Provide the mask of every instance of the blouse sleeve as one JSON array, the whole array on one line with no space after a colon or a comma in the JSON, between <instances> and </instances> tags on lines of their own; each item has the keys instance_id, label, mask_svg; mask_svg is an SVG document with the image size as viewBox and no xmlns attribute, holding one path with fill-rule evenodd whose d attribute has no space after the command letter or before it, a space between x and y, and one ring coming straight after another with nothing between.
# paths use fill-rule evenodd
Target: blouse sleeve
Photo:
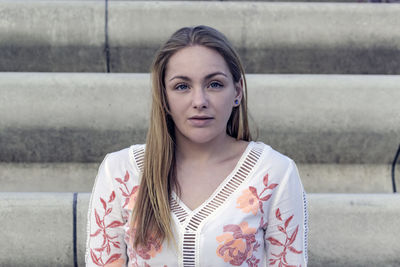
<instances>
[{"instance_id":1,"label":"blouse sleeve","mask_svg":"<svg viewBox=\"0 0 400 267\"><path fill-rule=\"evenodd\" d=\"M126 246L124 240L124 229L125 221L123 217L119 197L116 193L113 183L112 176L110 170L109 156L108 154L100 166L93 189L90 201L88 214L86 256L85 258L86 266L125 266L126 262Z\"/></svg>"},{"instance_id":2,"label":"blouse sleeve","mask_svg":"<svg viewBox=\"0 0 400 267\"><path fill-rule=\"evenodd\" d=\"M306 196L295 164L291 159L289 166L284 177L277 186L277 190L274 194L266 219L267 223L264 233L264 237L266 254L266 266L307 266L307 250L308 220Z\"/></svg>"}]
</instances>

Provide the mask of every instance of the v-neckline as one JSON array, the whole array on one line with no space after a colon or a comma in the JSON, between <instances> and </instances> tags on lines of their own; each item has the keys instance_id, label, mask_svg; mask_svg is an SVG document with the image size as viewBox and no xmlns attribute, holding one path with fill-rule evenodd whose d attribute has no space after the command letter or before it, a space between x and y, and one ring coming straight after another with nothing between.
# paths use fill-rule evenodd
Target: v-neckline
<instances>
[{"instance_id":1,"label":"v-neckline","mask_svg":"<svg viewBox=\"0 0 400 267\"><path fill-rule=\"evenodd\" d=\"M244 182L253 173L266 146L262 143L250 141L231 173L226 177L209 197L200 205L196 209L192 210L183 203L176 194L175 192L171 191L170 203L171 215L177 219L180 225L184 228L186 233L196 232L207 220L210 215L214 213L227 201L228 201L237 190ZM145 146L139 147L132 147L132 151L133 159L141 173L143 172L144 158L144 152Z\"/></svg>"},{"instance_id":2,"label":"v-neckline","mask_svg":"<svg viewBox=\"0 0 400 267\"><path fill-rule=\"evenodd\" d=\"M179 225L189 232L195 232L205 224L208 218L212 217L211 215L218 211L229 200L248 177L250 177L255 169L260 157L264 150L265 145L260 143L250 142L233 170L216 189L200 206L193 210L187 207L179 198L175 193L171 194L170 204L172 215L179 221Z\"/></svg>"},{"instance_id":3,"label":"v-neckline","mask_svg":"<svg viewBox=\"0 0 400 267\"><path fill-rule=\"evenodd\" d=\"M188 207L179 197L173 189L172 191L172 197L176 202L179 206L185 210L188 215L195 213L209 203L221 190L238 170L242 165L247 156L251 150L253 146L253 141L250 141L247 145L244 151L235 165L235 166L231 172L229 173L209 196L209 197L204 200L201 204L194 209L193 210Z\"/></svg>"}]
</instances>

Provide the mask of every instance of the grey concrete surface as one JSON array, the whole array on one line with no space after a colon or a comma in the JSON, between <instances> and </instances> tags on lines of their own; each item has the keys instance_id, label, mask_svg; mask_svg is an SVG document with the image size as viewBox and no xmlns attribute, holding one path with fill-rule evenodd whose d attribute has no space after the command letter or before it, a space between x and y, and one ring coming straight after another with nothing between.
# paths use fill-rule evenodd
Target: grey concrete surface
<instances>
[{"instance_id":1,"label":"grey concrete surface","mask_svg":"<svg viewBox=\"0 0 400 267\"><path fill-rule=\"evenodd\" d=\"M215 27L225 33L238 49L243 59L247 73L303 73L384 74L400 74L400 33L394 29L400 28L399 5L376 5L353 3L275 3L257 2L253 3L237 2L209 2L205 3L195 2L136 2L116 1L109 4L109 31L111 51L111 71L116 72L147 72L154 52L175 30L183 26L205 24ZM175 15L179 9L179 16Z\"/></svg>"},{"instance_id":2,"label":"grey concrete surface","mask_svg":"<svg viewBox=\"0 0 400 267\"><path fill-rule=\"evenodd\" d=\"M391 165L386 164L297 164L303 185L307 193L389 193L393 192L391 176ZM399 165L396 177L396 183L398 189L400 186L400 165Z\"/></svg>"},{"instance_id":3,"label":"grey concrete surface","mask_svg":"<svg viewBox=\"0 0 400 267\"><path fill-rule=\"evenodd\" d=\"M104 50L105 36L105 5L103 1L18 1L10 0L8 1L0 1L0 71L46 71L63 72L67 71L76 72L102 72L106 71L106 59Z\"/></svg>"},{"instance_id":4,"label":"grey concrete surface","mask_svg":"<svg viewBox=\"0 0 400 267\"><path fill-rule=\"evenodd\" d=\"M124 148L134 143L144 143L147 126L150 97L150 83L148 74L98 74L0 73L0 113L3 117L0 121L0 161L7 162L100 162L106 153ZM266 142L279 151L290 156L298 163L391 164L400 141L400 92L398 88L400 81L400 76L394 75L249 75L248 79L250 112L253 116L252 126L258 126L260 140Z\"/></svg>"},{"instance_id":5,"label":"grey concrete surface","mask_svg":"<svg viewBox=\"0 0 400 267\"><path fill-rule=\"evenodd\" d=\"M126 75L122 74L111 76L104 74L68 74L28 73L0 73L1 78L0 85L0 114L7 114L0 122L0 134L1 160L14 162L27 161L61 161L68 162L73 161L96 162L100 161L106 153L126 147L133 143L141 143L145 142L145 136L150 98L149 86L150 82L148 75Z\"/></svg>"},{"instance_id":6,"label":"grey concrete surface","mask_svg":"<svg viewBox=\"0 0 400 267\"><path fill-rule=\"evenodd\" d=\"M91 192L99 165L99 163L0 163L0 191L3 192Z\"/></svg>"},{"instance_id":7,"label":"grey concrete surface","mask_svg":"<svg viewBox=\"0 0 400 267\"><path fill-rule=\"evenodd\" d=\"M309 266L347 266L351 267L400 266L400 245L398 244L399 234L397 230L399 222L400 194L309 194ZM72 205L73 193L0 193L0 221L2 225L0 232L3 238L0 239L0 262L2 266L72 266ZM78 266L84 266L84 260L86 233L87 212L90 193L79 193L77 207L77 228Z\"/></svg>"},{"instance_id":8,"label":"grey concrete surface","mask_svg":"<svg viewBox=\"0 0 400 267\"><path fill-rule=\"evenodd\" d=\"M88 208L90 200L90 197L91 193L79 193L77 197L77 248L78 266L85 266L85 251L87 236L87 226L88 212Z\"/></svg>"},{"instance_id":9,"label":"grey concrete surface","mask_svg":"<svg viewBox=\"0 0 400 267\"><path fill-rule=\"evenodd\" d=\"M0 163L0 192L91 192L99 163ZM305 190L309 193L392 193L391 169L391 165L379 164L297 164ZM397 173L396 185L400 189L400 164Z\"/></svg>"},{"instance_id":10,"label":"grey concrete surface","mask_svg":"<svg viewBox=\"0 0 400 267\"><path fill-rule=\"evenodd\" d=\"M148 72L150 63L156 50L173 31L183 26L201 24L207 24L218 28L230 38L238 49L249 73L300 73L377 74L400 74L400 32L395 30L400 26L400 5L378 5L355 3L285 3L263 2L229 2L213 1L209 2L187 1L183 2L171 1L110 1L108 10L109 22L110 67L112 72ZM19 1L6 0L0 2L0 13L2 17L0 24L0 71L37 71L102 72L106 71L105 36L105 3L100 1Z\"/></svg>"},{"instance_id":11,"label":"grey concrete surface","mask_svg":"<svg viewBox=\"0 0 400 267\"><path fill-rule=\"evenodd\" d=\"M73 229L72 206L72 193L56 193L58 194L44 193L39 194L31 193L0 193L0 218L2 227L0 227L0 265L4 267L21 266L35 266L39 267L48 266L73 266L73 237L72 233Z\"/></svg>"},{"instance_id":12,"label":"grey concrete surface","mask_svg":"<svg viewBox=\"0 0 400 267\"><path fill-rule=\"evenodd\" d=\"M309 196L310 227L309 244L309 251L310 267L315 266L343 266L356 267L377 266L389 266L391 267L400 266L400 245L398 241L400 235L398 230L400 221L399 213L400 209L400 194L383 194L379 195L365 194L355 195L335 194L314 194Z\"/></svg>"}]
</instances>

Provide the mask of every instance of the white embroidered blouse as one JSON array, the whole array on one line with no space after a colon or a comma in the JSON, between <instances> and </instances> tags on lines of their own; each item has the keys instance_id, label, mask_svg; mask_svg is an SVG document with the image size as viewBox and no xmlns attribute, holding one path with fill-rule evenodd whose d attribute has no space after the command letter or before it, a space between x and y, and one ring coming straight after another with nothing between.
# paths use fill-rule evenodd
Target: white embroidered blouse
<instances>
[{"instance_id":1,"label":"white embroidered blouse","mask_svg":"<svg viewBox=\"0 0 400 267\"><path fill-rule=\"evenodd\" d=\"M177 247L165 241L161 244L152 236L147 246L133 250L129 222L131 213L139 188L145 145L138 145L107 155L101 165L94 186L89 207L86 258L86 266L214 266L307 266L307 209L305 193L294 162L265 144L251 141L233 171L204 203L194 210L189 210L176 194L172 194L170 203L173 229Z\"/></svg>"}]
</instances>

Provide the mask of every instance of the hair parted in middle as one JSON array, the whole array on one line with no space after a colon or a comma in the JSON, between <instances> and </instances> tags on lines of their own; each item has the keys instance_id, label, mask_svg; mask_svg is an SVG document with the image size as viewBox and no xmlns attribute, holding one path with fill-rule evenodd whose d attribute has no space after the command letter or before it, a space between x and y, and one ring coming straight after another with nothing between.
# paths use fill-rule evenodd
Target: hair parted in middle
<instances>
[{"instance_id":1,"label":"hair parted in middle","mask_svg":"<svg viewBox=\"0 0 400 267\"><path fill-rule=\"evenodd\" d=\"M173 235L171 227L171 219L169 202L172 189L180 193L176 177L175 150L175 126L169 111L164 78L168 61L179 50L189 46L203 46L217 51L225 60L235 83L242 82L243 86L243 94L240 105L232 109L231 115L227 123L226 131L228 135L238 140L251 141L251 136L248 124L247 101L247 85L243 66L237 53L226 37L220 32L213 28L201 25L193 27L185 27L176 31L159 50L156 55L151 68L152 86L152 103L149 128L147 133L143 172L141 179L138 196L134 207L130 226L134 235L134 247L147 245L149 238L154 239L161 243L165 238L169 241L173 240Z\"/></svg>"}]
</instances>

